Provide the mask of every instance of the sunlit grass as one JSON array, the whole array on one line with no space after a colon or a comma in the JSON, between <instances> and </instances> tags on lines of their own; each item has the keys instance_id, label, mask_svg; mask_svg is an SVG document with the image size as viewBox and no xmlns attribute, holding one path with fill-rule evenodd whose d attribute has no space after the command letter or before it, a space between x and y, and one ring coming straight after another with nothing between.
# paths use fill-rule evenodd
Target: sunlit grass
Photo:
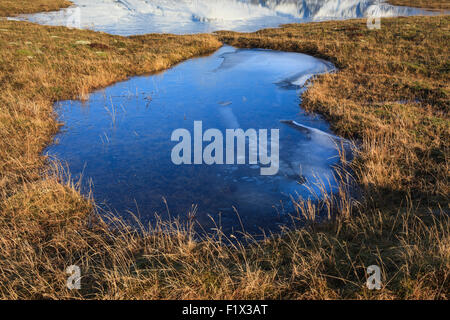
<instances>
[{"instance_id":1,"label":"sunlit grass","mask_svg":"<svg viewBox=\"0 0 450 320\"><path fill-rule=\"evenodd\" d=\"M432 0L434 1L426 0L388 0L387 2L394 5L415 7L439 10L445 9L443 10L449 10L450 8L450 2L446 0Z\"/></svg>"},{"instance_id":2,"label":"sunlit grass","mask_svg":"<svg viewBox=\"0 0 450 320\"><path fill-rule=\"evenodd\" d=\"M41 12L54 11L59 9L71 6L72 2L65 0L0 0L0 17L13 16L13 15L30 13Z\"/></svg>"}]
</instances>

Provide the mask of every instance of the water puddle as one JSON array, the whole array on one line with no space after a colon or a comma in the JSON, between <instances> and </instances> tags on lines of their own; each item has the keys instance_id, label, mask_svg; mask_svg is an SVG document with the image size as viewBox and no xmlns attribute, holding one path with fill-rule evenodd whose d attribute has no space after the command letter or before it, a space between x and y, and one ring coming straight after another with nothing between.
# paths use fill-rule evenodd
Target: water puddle
<instances>
[{"instance_id":1,"label":"water puddle","mask_svg":"<svg viewBox=\"0 0 450 320\"><path fill-rule=\"evenodd\" d=\"M139 215L144 223L153 221L155 212L165 218L168 214L186 219L193 213L206 230L214 227L210 216L228 232L241 227L235 209L239 214L246 231L257 232L260 228L276 231L277 225L290 222L289 214L293 213L291 198L319 196L323 190L316 186L317 179L324 181L329 192L336 184L331 167L339 163L337 147L343 140L331 134L326 122L318 116L307 114L299 108L300 98L306 80L317 74L335 70L331 63L302 54L253 49L240 49L224 46L211 56L192 59L159 74L136 77L92 93L87 101L64 101L57 103L57 111L65 125L61 133L56 137L57 143L47 148L46 153L68 163L71 174L76 175L83 174L86 191L88 178L92 179L95 200L104 207L111 208L124 217L129 217L129 210ZM272 176L261 176L261 165L251 164L175 165L170 154L177 143L171 140L172 131L181 128L194 132L194 121L202 121L203 132L210 128L215 128L224 133L229 129L279 129L279 172Z\"/></svg>"},{"instance_id":2,"label":"water puddle","mask_svg":"<svg viewBox=\"0 0 450 320\"><path fill-rule=\"evenodd\" d=\"M17 18L48 25L59 25L85 28L114 34L125 35L152 33L173 33L178 34L205 33L220 30L230 30L248 32L270 27L276 27L281 24L329 20L337 20L368 17L385 17L436 14L438 13L413 8L393 6L377 0L252 0L96 0L72 0L76 7L53 12L24 15Z\"/></svg>"}]
</instances>

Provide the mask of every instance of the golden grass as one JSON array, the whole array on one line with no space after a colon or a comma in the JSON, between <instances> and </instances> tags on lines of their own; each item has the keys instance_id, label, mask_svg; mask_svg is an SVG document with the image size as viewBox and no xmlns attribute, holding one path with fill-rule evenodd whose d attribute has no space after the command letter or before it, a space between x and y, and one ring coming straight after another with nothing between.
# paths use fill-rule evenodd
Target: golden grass
<instances>
[{"instance_id":1,"label":"golden grass","mask_svg":"<svg viewBox=\"0 0 450 320\"><path fill-rule=\"evenodd\" d=\"M211 35L182 36L152 35L127 38L92 32L0 20L0 297L16 299L57 299L78 298L115 299L326 299L331 298L382 299L449 299L450 245L448 206L448 89L449 78L448 59L449 17L423 18L383 19L381 31L367 31L364 21L331 22L289 26L250 34L219 33L219 39L238 46L271 48L303 52L330 59L341 69L338 73L319 77L304 95L304 107L327 116L336 131L343 135L359 139L360 151L351 169L363 192L358 202L349 197L349 184L343 183L338 197L327 197L319 204L299 202L299 214L307 220L306 228L286 231L284 235L258 242L249 239L247 244L229 240L221 233L214 238L196 241L189 225L162 221L149 230L135 231L114 218L106 224L93 209L93 203L83 198L75 186L65 180L59 166L46 163L40 152L58 128L52 109L52 102L58 99L86 97L93 88L102 87L132 75L164 69L184 59L214 51L221 43ZM372 264L378 264L383 270L383 289L370 292L365 286L365 268ZM66 286L66 266L79 264L82 274L82 291L69 291ZM314 222L320 205L336 216L325 223Z\"/></svg>"},{"instance_id":2,"label":"golden grass","mask_svg":"<svg viewBox=\"0 0 450 320\"><path fill-rule=\"evenodd\" d=\"M1 228L0 293L2 298L24 299L217 299L448 299L450 259L449 217L442 212L435 216L424 210L413 206L410 199L402 206L391 211L381 211L367 204L359 205L345 197L338 199L326 198L323 203L339 215L326 223L313 223L317 210L312 204L298 204L306 210L301 214L311 219L306 228L286 231L284 236L257 242L249 238L247 243L232 241L219 233L214 237L198 242L189 225L182 225L176 222L158 222L153 228L134 231L115 218L107 219L107 225L94 214L86 215L90 206L71 185L61 185L52 173L43 180L26 186L22 191L4 201L0 221ZM378 264L383 269L383 288L379 291L369 291L365 286L365 269L372 264ZM82 291L70 291L65 287L67 276L63 271L71 264L80 265L82 272Z\"/></svg>"},{"instance_id":3,"label":"golden grass","mask_svg":"<svg viewBox=\"0 0 450 320\"><path fill-rule=\"evenodd\" d=\"M423 8L441 10L449 10L450 8L450 2L447 0L441 0L443 1L435 0L432 1L428 0L388 0L387 2L394 5L405 6L415 7L419 8Z\"/></svg>"},{"instance_id":4,"label":"golden grass","mask_svg":"<svg viewBox=\"0 0 450 320\"><path fill-rule=\"evenodd\" d=\"M65 0L0 0L0 17L15 16L13 15L40 12L54 11L59 9L68 7L72 5L71 1Z\"/></svg>"}]
</instances>

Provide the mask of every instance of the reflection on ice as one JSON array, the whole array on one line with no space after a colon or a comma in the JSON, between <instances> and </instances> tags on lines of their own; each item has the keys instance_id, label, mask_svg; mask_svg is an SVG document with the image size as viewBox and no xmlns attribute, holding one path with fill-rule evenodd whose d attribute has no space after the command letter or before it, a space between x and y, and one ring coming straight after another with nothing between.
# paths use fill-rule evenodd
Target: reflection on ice
<instances>
[{"instance_id":1,"label":"reflection on ice","mask_svg":"<svg viewBox=\"0 0 450 320\"><path fill-rule=\"evenodd\" d=\"M277 52L268 50L239 50L226 46L211 56L186 61L161 74L133 78L92 94L87 102L69 101L59 103L60 117L66 127L58 137L59 143L50 147L47 152L67 162L73 175L82 172L84 176L93 179L95 199L125 215L127 210L139 212L143 221L151 221L155 212L164 215L167 211L162 197L166 198L172 216L187 214L192 204L198 205L197 218L207 230L212 227L209 216L220 220L226 233L240 225L233 208L237 209L248 232L261 228L276 230L276 224L289 222L288 213L292 213L290 196L308 198L318 178L328 183L329 190L335 186L332 166L338 163L337 142L343 141L330 133L326 122L299 109L301 87L293 85L306 75L333 71L333 66L325 61L301 54ZM193 122L202 120L203 129L216 128L225 133L227 129L280 129L280 170L276 176L260 176L260 165L174 165L171 160L171 151L175 144L170 137L175 129L184 128L193 133ZM115 107L115 118L113 122L109 111ZM289 83L289 86L279 86L280 82ZM288 123L281 123L282 119L289 119Z\"/></svg>"},{"instance_id":2,"label":"reflection on ice","mask_svg":"<svg viewBox=\"0 0 450 320\"><path fill-rule=\"evenodd\" d=\"M309 162L305 161L303 156L298 152L299 148L292 153L289 158L289 167L302 168L302 176L308 181L313 182L318 179L324 182L334 181L333 175L329 168L328 163L324 159L321 149L334 150L338 149L345 153L345 158L349 160L352 156L352 151L350 142L342 138L315 128L304 125L292 120L282 120L281 122L286 124L302 132L306 137L306 139L311 146L317 146L309 152Z\"/></svg>"},{"instance_id":3,"label":"reflection on ice","mask_svg":"<svg viewBox=\"0 0 450 320\"><path fill-rule=\"evenodd\" d=\"M304 22L333 19L342 19L375 16L383 17L428 14L424 10L392 6L377 0L227 0L72 0L81 11L80 19L81 27L111 33L125 35L151 33L175 33L180 34L209 32L219 30L254 31L267 27L275 27L284 23ZM52 25L67 25L72 11L65 9L57 12L42 13L23 16L34 22Z\"/></svg>"},{"instance_id":4,"label":"reflection on ice","mask_svg":"<svg viewBox=\"0 0 450 320\"><path fill-rule=\"evenodd\" d=\"M319 66L315 63L310 63L311 59L304 55L304 59L299 59L298 53L281 52L277 52L261 49L256 49L252 50L241 50L238 54L234 53L226 53L222 55L223 61L218 70L224 70L238 67L243 72L250 72L254 69L264 70L266 74L272 78L274 82L283 87L303 87L310 78L317 74L328 72L333 69L333 65L327 61L321 60L321 65ZM261 54L255 54L255 52L261 52ZM253 79L256 81L259 79Z\"/></svg>"}]
</instances>

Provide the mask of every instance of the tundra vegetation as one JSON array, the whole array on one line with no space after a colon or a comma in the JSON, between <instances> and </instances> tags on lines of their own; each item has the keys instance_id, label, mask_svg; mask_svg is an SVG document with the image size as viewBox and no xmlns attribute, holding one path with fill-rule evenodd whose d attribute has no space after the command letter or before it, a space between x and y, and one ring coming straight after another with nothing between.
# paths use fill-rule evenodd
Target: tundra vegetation
<instances>
[{"instance_id":1,"label":"tundra vegetation","mask_svg":"<svg viewBox=\"0 0 450 320\"><path fill-rule=\"evenodd\" d=\"M255 299L448 299L450 286L449 187L449 61L450 16L381 19L381 30L368 30L365 20L355 20L292 25L250 33L219 32L212 35L179 36L169 35L152 35L124 37L84 30L42 26L23 22L0 20L0 297L4 299ZM336 133L355 140L358 146L355 160L341 170L343 182L338 195L325 197L321 203L299 203L299 214L306 222L305 228L287 229L281 234L258 241L248 237L241 241L231 240L219 232L214 236L196 242L192 226L174 221L164 221L136 230L106 213L98 214L94 200L80 195L78 185L69 179L60 164L48 161L41 153L60 126L53 111L53 102L62 99L86 99L90 91L136 75L165 69L180 61L216 50L223 43L239 46L301 52L330 60L339 68L338 73L317 76L303 95L303 109L320 113L328 119ZM367 266L377 264L383 272L381 290L370 291L365 286ZM66 268L74 264L81 267L81 290L68 290ZM0 15L4 16L29 10L4 5L12 1L0 0ZM58 1L30 1L15 2L41 10L39 3L58 6ZM329 208L329 220L317 222L319 208ZM355 181L361 193L355 201L349 191Z\"/></svg>"},{"instance_id":2,"label":"tundra vegetation","mask_svg":"<svg viewBox=\"0 0 450 320\"><path fill-rule=\"evenodd\" d=\"M14 15L30 13L54 11L59 9L68 7L72 5L71 1L65 0L8 0L0 0L0 12L2 17L14 16Z\"/></svg>"},{"instance_id":3,"label":"tundra vegetation","mask_svg":"<svg viewBox=\"0 0 450 320\"><path fill-rule=\"evenodd\" d=\"M389 3L395 5L402 6L406 6L422 8L438 10L449 10L450 8L450 2L447 0L441 0L443 1L435 0L431 0L433 1L427 0L388 0Z\"/></svg>"}]
</instances>

